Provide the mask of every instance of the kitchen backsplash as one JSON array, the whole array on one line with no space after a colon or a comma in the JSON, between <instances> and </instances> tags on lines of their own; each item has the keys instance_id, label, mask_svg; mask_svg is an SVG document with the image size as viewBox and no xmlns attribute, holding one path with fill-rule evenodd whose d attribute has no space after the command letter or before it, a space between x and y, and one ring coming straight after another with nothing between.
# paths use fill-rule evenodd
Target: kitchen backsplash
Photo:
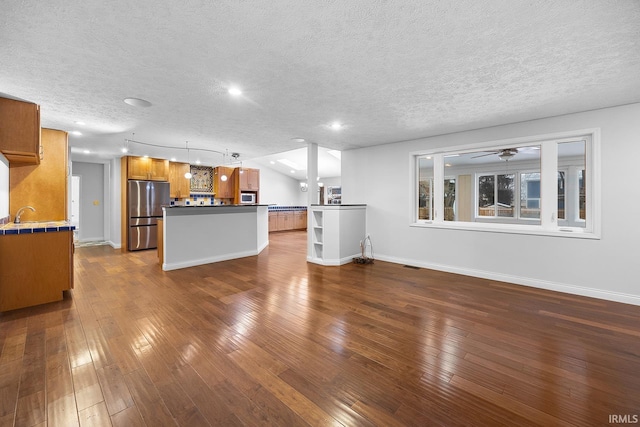
<instances>
[{"instance_id":1,"label":"kitchen backsplash","mask_svg":"<svg viewBox=\"0 0 640 427\"><path fill-rule=\"evenodd\" d=\"M189 198L172 198L170 201L171 206L182 206L203 205L207 206L209 205L220 204L220 200L217 200L213 197L209 195L205 195L191 194Z\"/></svg>"}]
</instances>

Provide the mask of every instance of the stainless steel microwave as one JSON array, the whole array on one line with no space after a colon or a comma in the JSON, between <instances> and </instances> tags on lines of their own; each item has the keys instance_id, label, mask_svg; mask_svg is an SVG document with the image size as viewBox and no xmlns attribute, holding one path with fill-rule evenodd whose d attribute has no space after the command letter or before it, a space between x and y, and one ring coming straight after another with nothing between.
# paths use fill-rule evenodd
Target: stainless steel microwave
<instances>
[{"instance_id":1,"label":"stainless steel microwave","mask_svg":"<svg viewBox=\"0 0 640 427\"><path fill-rule=\"evenodd\" d=\"M240 196L240 203L245 204L255 204L256 202L256 193L241 193Z\"/></svg>"}]
</instances>

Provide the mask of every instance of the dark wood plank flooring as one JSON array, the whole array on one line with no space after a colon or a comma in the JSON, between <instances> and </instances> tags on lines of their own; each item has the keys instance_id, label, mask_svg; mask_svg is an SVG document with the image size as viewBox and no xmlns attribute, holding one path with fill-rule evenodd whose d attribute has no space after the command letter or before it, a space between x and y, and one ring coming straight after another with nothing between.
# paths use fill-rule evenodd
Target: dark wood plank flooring
<instances>
[{"instance_id":1,"label":"dark wood plank flooring","mask_svg":"<svg viewBox=\"0 0 640 427\"><path fill-rule=\"evenodd\" d=\"M272 233L270 246L259 256L162 273L154 250L124 254L107 246L77 248L75 260L75 289L57 303L0 314L0 426L94 426L306 425L383 426L406 425L580 425L608 425L612 415L640 415L640 307L633 306L376 261L373 265L318 266L306 263L306 234L302 232Z\"/></svg>"}]
</instances>

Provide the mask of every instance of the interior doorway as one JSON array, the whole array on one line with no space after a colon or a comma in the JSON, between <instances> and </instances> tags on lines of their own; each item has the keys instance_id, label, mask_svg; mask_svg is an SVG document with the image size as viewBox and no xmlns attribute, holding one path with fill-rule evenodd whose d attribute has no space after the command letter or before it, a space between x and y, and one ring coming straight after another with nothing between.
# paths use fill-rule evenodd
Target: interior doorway
<instances>
[{"instance_id":1,"label":"interior doorway","mask_svg":"<svg viewBox=\"0 0 640 427\"><path fill-rule=\"evenodd\" d=\"M80 193L81 177L76 175L72 175L71 202L71 223L75 228L74 234L75 240L79 240L80 220Z\"/></svg>"}]
</instances>

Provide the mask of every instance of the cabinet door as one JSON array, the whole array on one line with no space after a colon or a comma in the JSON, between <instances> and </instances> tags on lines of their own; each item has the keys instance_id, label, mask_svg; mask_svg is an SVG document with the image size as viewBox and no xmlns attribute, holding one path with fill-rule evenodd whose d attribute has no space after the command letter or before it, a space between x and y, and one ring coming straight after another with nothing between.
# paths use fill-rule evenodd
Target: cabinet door
<instances>
[{"instance_id":1,"label":"cabinet door","mask_svg":"<svg viewBox=\"0 0 640 427\"><path fill-rule=\"evenodd\" d=\"M41 159L40 145L41 141L40 116L40 110L38 105L30 103L12 100L4 98L0 98L0 150L11 163L16 163L39 164Z\"/></svg>"},{"instance_id":2,"label":"cabinet door","mask_svg":"<svg viewBox=\"0 0 640 427\"><path fill-rule=\"evenodd\" d=\"M127 172L128 179L139 180L149 180L149 166L150 160L149 158L129 156L127 159Z\"/></svg>"},{"instance_id":3,"label":"cabinet door","mask_svg":"<svg viewBox=\"0 0 640 427\"><path fill-rule=\"evenodd\" d=\"M268 216L269 226L269 232L276 231L278 231L278 213L276 212L269 212Z\"/></svg>"},{"instance_id":4,"label":"cabinet door","mask_svg":"<svg viewBox=\"0 0 640 427\"><path fill-rule=\"evenodd\" d=\"M287 212L278 212L278 227L279 231L286 230L292 230L294 227L294 219L293 212L289 211L285 211Z\"/></svg>"},{"instance_id":5,"label":"cabinet door","mask_svg":"<svg viewBox=\"0 0 640 427\"><path fill-rule=\"evenodd\" d=\"M259 169L245 168L239 168L239 187L240 191L257 191L259 188Z\"/></svg>"},{"instance_id":6,"label":"cabinet door","mask_svg":"<svg viewBox=\"0 0 640 427\"><path fill-rule=\"evenodd\" d=\"M249 189L255 191L259 189L259 169L249 169L248 173L248 177L247 177Z\"/></svg>"},{"instance_id":7,"label":"cabinet door","mask_svg":"<svg viewBox=\"0 0 640 427\"><path fill-rule=\"evenodd\" d=\"M214 168L214 189L215 197L219 199L234 199L234 179L233 168L226 167L222 166L217 166L219 167ZM223 177L226 177L226 180L223 180Z\"/></svg>"},{"instance_id":8,"label":"cabinet door","mask_svg":"<svg viewBox=\"0 0 640 427\"><path fill-rule=\"evenodd\" d=\"M306 229L307 227L307 213L304 211L296 211L294 214L294 228L297 229Z\"/></svg>"},{"instance_id":9,"label":"cabinet door","mask_svg":"<svg viewBox=\"0 0 640 427\"><path fill-rule=\"evenodd\" d=\"M240 191L249 190L248 185L249 187L248 180L248 173L249 169L245 168L238 168L238 175L237 179L239 180L239 189Z\"/></svg>"},{"instance_id":10,"label":"cabinet door","mask_svg":"<svg viewBox=\"0 0 640 427\"><path fill-rule=\"evenodd\" d=\"M185 173L190 172L190 165L187 163L170 162L169 167L170 198L185 198L190 196L190 180L184 177Z\"/></svg>"},{"instance_id":11,"label":"cabinet door","mask_svg":"<svg viewBox=\"0 0 640 427\"><path fill-rule=\"evenodd\" d=\"M287 212L278 212L277 217L277 223L278 231L287 230L288 221L287 220Z\"/></svg>"},{"instance_id":12,"label":"cabinet door","mask_svg":"<svg viewBox=\"0 0 640 427\"><path fill-rule=\"evenodd\" d=\"M47 154L38 165L25 165L18 167L10 167L9 172L9 203L11 216L15 216L16 211L23 206L31 206L35 208L36 212L26 211L23 220L45 220L67 220L67 188L68 160L68 140L67 133L60 130L42 129L42 142L43 148Z\"/></svg>"},{"instance_id":13,"label":"cabinet door","mask_svg":"<svg viewBox=\"0 0 640 427\"><path fill-rule=\"evenodd\" d=\"M161 159L149 158L149 179L157 181L169 181L169 161Z\"/></svg>"}]
</instances>

